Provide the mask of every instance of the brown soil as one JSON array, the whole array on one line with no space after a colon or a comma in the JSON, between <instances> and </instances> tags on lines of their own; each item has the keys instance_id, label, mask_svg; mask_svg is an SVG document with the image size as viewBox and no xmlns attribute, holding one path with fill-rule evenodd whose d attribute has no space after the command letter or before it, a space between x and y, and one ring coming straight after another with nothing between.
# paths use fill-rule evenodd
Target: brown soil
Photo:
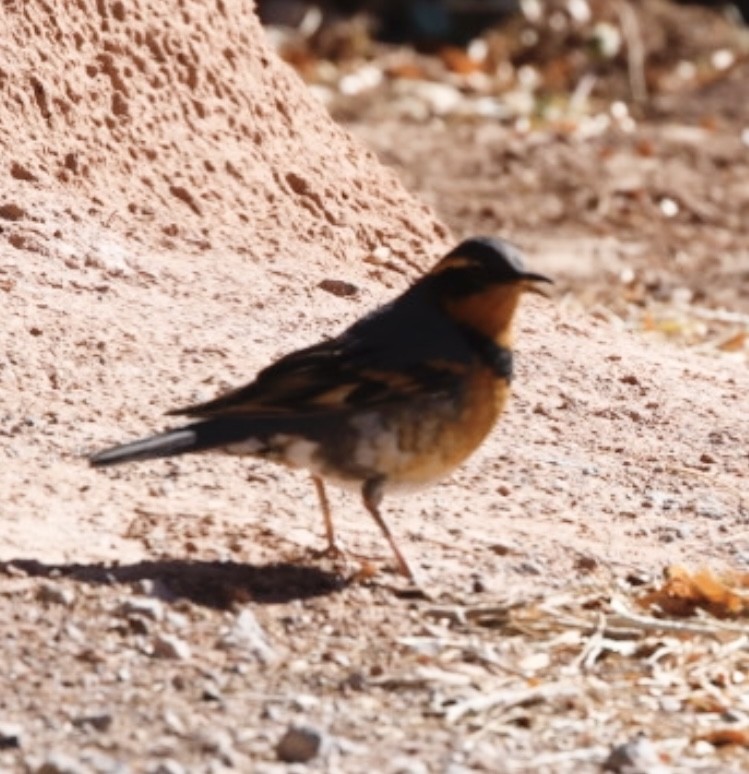
<instances>
[{"instance_id":1,"label":"brown soil","mask_svg":"<svg viewBox=\"0 0 749 774\"><path fill-rule=\"evenodd\" d=\"M674 561L746 567L749 557L746 473L749 468L749 376L741 331L747 308L748 156L739 138L743 119L729 111L708 137L684 118L645 123L634 136L607 135L586 143L552 134L517 135L495 125L406 125L387 119L352 127L451 225L452 233L360 144L333 123L287 67L267 48L250 3L139 3L22 4L5 9L0 136L7 180L0 204L0 326L2 574L0 578L0 769L11 771L287 771L275 747L291 723L321 730L326 747L307 766L311 771L596 771L612 745L645 728L670 771L698 758L703 771L744 771L749 761L742 745L723 748L700 739L706 709L644 702L645 682L631 685L631 712L592 713L585 702L603 694L606 674L586 673L587 683L506 706L538 708L509 720L449 711L467 696L533 685L534 640L471 624L454 611L595 588L600 595L647 579ZM404 287L459 236L475 231L510 235L525 247L533 268L561 279L557 301L529 300L518 325L518 384L507 416L478 454L452 478L426 492L386 502L388 520L437 602L405 599L380 536L355 497L333 493L336 522L349 547L384 568L367 580L312 553L324 544L314 491L305 477L253 461L200 457L97 472L86 467L86 452L162 427L162 413L246 380L273 357L330 334ZM684 286L711 313L724 304L739 321L711 327L692 348L641 331L652 300L667 302ZM663 197L677 201L680 214L665 226L656 213ZM555 677L581 666L573 646L565 662L548 665ZM740 80L718 100L735 106ZM710 714L748 710L738 702ZM729 682L749 664L734 661Z\"/></svg>"}]
</instances>

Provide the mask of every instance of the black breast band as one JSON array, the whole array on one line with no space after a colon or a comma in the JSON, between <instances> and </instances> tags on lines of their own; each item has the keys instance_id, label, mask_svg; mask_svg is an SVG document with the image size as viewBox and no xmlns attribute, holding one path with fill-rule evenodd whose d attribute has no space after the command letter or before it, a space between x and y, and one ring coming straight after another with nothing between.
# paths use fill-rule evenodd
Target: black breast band
<instances>
[{"instance_id":1,"label":"black breast band","mask_svg":"<svg viewBox=\"0 0 749 774\"><path fill-rule=\"evenodd\" d=\"M475 352L481 361L485 365L498 377L511 381L513 374L513 354L511 350L498 344L492 339L466 327L462 327L463 332Z\"/></svg>"}]
</instances>

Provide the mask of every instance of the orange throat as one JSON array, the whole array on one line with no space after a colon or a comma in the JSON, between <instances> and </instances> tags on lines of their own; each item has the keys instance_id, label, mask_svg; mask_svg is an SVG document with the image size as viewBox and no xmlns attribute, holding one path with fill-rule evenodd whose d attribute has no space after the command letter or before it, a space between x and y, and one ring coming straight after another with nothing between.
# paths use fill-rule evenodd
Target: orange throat
<instances>
[{"instance_id":1,"label":"orange throat","mask_svg":"<svg viewBox=\"0 0 749 774\"><path fill-rule=\"evenodd\" d=\"M446 302L446 311L454 320L491 339L501 346L510 349L512 342L512 322L523 289L516 285L495 285L483 291Z\"/></svg>"}]
</instances>

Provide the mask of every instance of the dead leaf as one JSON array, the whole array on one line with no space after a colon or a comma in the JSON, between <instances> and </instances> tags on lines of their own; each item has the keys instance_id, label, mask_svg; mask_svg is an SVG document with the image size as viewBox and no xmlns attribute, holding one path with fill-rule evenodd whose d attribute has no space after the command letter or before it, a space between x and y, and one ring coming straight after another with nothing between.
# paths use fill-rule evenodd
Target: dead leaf
<instances>
[{"instance_id":1,"label":"dead leaf","mask_svg":"<svg viewBox=\"0 0 749 774\"><path fill-rule=\"evenodd\" d=\"M727 352L734 352L742 350L749 336L749 332L745 331L740 331L725 339L718 345L718 349Z\"/></svg>"},{"instance_id":2,"label":"dead leaf","mask_svg":"<svg viewBox=\"0 0 749 774\"><path fill-rule=\"evenodd\" d=\"M749 747L749 728L727 728L715 729L699 736L698 739L709 742L711 744L719 747L731 745L737 745Z\"/></svg>"},{"instance_id":3,"label":"dead leaf","mask_svg":"<svg viewBox=\"0 0 749 774\"><path fill-rule=\"evenodd\" d=\"M454 47L444 47L439 52L439 56L446 68L452 72L462 75L465 75L482 70L481 64L470 57L461 49Z\"/></svg>"},{"instance_id":4,"label":"dead leaf","mask_svg":"<svg viewBox=\"0 0 749 774\"><path fill-rule=\"evenodd\" d=\"M658 588L639 597L638 602L645 607L656 605L667 614L684 617L693 615L697 609L703 609L718 618L736 617L749 611L749 596L740 593L738 589L746 586L744 575L735 575L719 577L706 567L692 574L682 566L675 565L667 568L665 582Z\"/></svg>"}]
</instances>

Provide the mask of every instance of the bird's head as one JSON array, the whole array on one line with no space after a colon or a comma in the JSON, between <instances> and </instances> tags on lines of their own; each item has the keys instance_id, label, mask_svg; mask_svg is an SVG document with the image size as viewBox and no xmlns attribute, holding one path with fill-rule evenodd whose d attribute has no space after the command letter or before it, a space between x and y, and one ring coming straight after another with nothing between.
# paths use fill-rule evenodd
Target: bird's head
<instances>
[{"instance_id":1,"label":"bird's head","mask_svg":"<svg viewBox=\"0 0 749 774\"><path fill-rule=\"evenodd\" d=\"M435 291L439 303L452 318L503 345L509 346L512 320L521 295L525 292L533 292L546 296L545 292L539 287L539 283L552 283L551 279L543 275L526 271L519 251L506 241L496 238L476 237L464 241L446 255L425 278Z\"/></svg>"}]
</instances>

